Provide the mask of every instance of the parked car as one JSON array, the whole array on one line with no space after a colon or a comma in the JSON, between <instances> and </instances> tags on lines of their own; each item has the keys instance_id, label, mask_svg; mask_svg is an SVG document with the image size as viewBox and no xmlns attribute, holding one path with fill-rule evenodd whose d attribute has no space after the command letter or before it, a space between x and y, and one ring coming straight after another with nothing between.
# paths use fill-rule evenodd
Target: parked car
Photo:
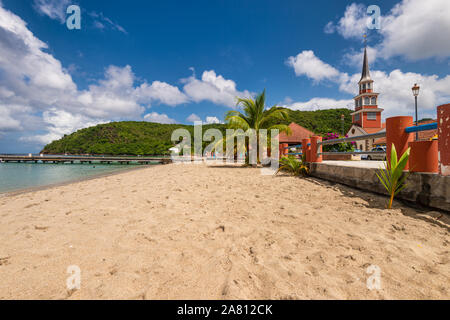
<instances>
[{"instance_id":1,"label":"parked car","mask_svg":"<svg viewBox=\"0 0 450 320\"><path fill-rule=\"evenodd\" d=\"M384 147L376 147L371 150L373 152L383 152L385 153L375 154L369 154L367 157L368 160L380 160L385 161L386 159L386 148Z\"/></svg>"},{"instance_id":2,"label":"parked car","mask_svg":"<svg viewBox=\"0 0 450 320\"><path fill-rule=\"evenodd\" d=\"M365 152L364 151L360 149L356 149L353 151L358 153L356 154L361 157L361 160L366 160L368 159L368 155L363 153Z\"/></svg>"}]
</instances>

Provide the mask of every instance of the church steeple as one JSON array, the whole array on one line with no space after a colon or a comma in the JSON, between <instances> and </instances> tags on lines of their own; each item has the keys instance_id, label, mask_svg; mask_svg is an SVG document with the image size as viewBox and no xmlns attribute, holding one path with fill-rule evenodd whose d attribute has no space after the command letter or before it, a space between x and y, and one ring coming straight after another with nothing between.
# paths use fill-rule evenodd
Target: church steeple
<instances>
[{"instance_id":1,"label":"church steeple","mask_svg":"<svg viewBox=\"0 0 450 320\"><path fill-rule=\"evenodd\" d=\"M352 113L353 119L353 124L363 128L381 128L381 113L383 109L378 108L378 97L379 93L374 93L374 82L371 78L367 50L367 46L365 46L361 79L358 84L359 86L359 94L354 98L355 102L355 112Z\"/></svg>"},{"instance_id":2,"label":"church steeple","mask_svg":"<svg viewBox=\"0 0 450 320\"><path fill-rule=\"evenodd\" d=\"M363 65L362 74L361 78L360 83L364 81L371 81L370 72L367 53L367 48L366 46L364 50L364 54Z\"/></svg>"}]
</instances>

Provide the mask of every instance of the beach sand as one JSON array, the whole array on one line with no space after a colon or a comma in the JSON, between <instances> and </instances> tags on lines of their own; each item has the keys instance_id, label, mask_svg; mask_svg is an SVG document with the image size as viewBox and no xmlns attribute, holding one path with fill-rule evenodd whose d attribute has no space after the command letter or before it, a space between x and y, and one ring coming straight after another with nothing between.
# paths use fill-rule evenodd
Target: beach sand
<instances>
[{"instance_id":1,"label":"beach sand","mask_svg":"<svg viewBox=\"0 0 450 320\"><path fill-rule=\"evenodd\" d=\"M448 215L430 210L417 210L395 202L396 209L384 210L386 198L317 179L261 175L259 169L238 167L172 164L152 167L38 191L0 198L0 299L435 299L450 299L450 223ZM68 267L74 265L81 269L81 290L67 290ZM380 289L368 290L366 281L372 276L365 271L371 266L380 270Z\"/></svg>"}]
</instances>

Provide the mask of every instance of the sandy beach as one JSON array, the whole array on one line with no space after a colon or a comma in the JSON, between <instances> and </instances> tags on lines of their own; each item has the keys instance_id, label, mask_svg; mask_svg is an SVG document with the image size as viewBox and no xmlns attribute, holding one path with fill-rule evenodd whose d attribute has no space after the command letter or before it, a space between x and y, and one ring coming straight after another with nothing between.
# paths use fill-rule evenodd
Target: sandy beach
<instances>
[{"instance_id":1,"label":"sandy beach","mask_svg":"<svg viewBox=\"0 0 450 320\"><path fill-rule=\"evenodd\" d=\"M0 299L450 299L450 218L441 212L414 209L395 201L394 210L384 210L386 198L317 179L260 175L259 169L238 167L175 164L163 166L156 166L37 191L0 198ZM74 265L81 269L81 290L67 290L67 268ZM366 272L371 265L380 268L380 290L368 290L366 281L371 275Z\"/></svg>"}]
</instances>

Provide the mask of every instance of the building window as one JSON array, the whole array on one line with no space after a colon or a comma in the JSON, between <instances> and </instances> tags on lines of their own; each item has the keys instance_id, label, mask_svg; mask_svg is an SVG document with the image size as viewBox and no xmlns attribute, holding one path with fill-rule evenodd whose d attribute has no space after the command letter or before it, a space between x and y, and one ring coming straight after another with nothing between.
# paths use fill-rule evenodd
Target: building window
<instances>
[{"instance_id":1,"label":"building window","mask_svg":"<svg viewBox=\"0 0 450 320\"><path fill-rule=\"evenodd\" d=\"M377 100L376 97L372 97L371 99L371 103L372 105L376 105L377 104Z\"/></svg>"},{"instance_id":2,"label":"building window","mask_svg":"<svg viewBox=\"0 0 450 320\"><path fill-rule=\"evenodd\" d=\"M359 100L359 106L362 106L362 101L363 101L361 97Z\"/></svg>"},{"instance_id":3,"label":"building window","mask_svg":"<svg viewBox=\"0 0 450 320\"><path fill-rule=\"evenodd\" d=\"M355 121L360 121L360 114L359 113L355 115Z\"/></svg>"},{"instance_id":4,"label":"building window","mask_svg":"<svg viewBox=\"0 0 450 320\"><path fill-rule=\"evenodd\" d=\"M367 120L377 120L377 113L375 112L368 112L367 115Z\"/></svg>"},{"instance_id":5,"label":"building window","mask_svg":"<svg viewBox=\"0 0 450 320\"><path fill-rule=\"evenodd\" d=\"M364 100L364 105L370 105L370 98L369 97L365 97Z\"/></svg>"}]
</instances>

